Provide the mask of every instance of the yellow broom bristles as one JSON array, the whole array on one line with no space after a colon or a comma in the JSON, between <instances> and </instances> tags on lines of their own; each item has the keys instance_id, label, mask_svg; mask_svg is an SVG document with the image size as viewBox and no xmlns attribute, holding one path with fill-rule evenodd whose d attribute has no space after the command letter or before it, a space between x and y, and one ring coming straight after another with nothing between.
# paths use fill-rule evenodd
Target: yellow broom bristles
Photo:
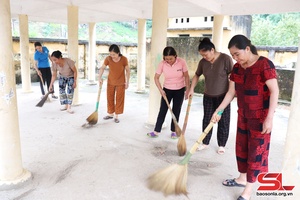
<instances>
[{"instance_id":1,"label":"yellow broom bristles","mask_svg":"<svg viewBox=\"0 0 300 200\"><path fill-rule=\"evenodd\" d=\"M179 156L183 156L185 155L187 150L186 141L183 134L179 137L177 145L177 148Z\"/></svg>"},{"instance_id":2,"label":"yellow broom bristles","mask_svg":"<svg viewBox=\"0 0 300 200\"><path fill-rule=\"evenodd\" d=\"M177 122L178 121L173 120L174 122L175 128L175 132L178 138L179 137L180 137L182 133L182 131Z\"/></svg>"},{"instance_id":3,"label":"yellow broom bristles","mask_svg":"<svg viewBox=\"0 0 300 200\"><path fill-rule=\"evenodd\" d=\"M187 196L187 173L188 175L187 168L187 164L182 165L178 164L174 164L153 174L147 179L148 183L148 188L155 191L159 191L163 192L165 196L171 195L173 194L178 195L183 194Z\"/></svg>"}]
</instances>

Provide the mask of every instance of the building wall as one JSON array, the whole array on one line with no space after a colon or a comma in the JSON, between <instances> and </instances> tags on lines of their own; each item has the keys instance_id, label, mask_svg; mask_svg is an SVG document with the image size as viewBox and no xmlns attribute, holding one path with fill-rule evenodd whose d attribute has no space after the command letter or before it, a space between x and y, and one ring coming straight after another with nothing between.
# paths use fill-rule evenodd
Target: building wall
<instances>
[{"instance_id":1,"label":"building wall","mask_svg":"<svg viewBox=\"0 0 300 200\"><path fill-rule=\"evenodd\" d=\"M33 69L34 61L33 57L35 52L34 42L38 41L48 48L50 52L50 56L53 51L60 50L64 57L68 57L68 49L67 40L61 39L47 39L31 38L29 45L29 55L30 65ZM88 46L88 41L79 41L78 48L79 59L79 63L76 65L82 72L84 68L89 65L88 60L88 55L89 51ZM96 47L96 59L95 63L97 63L99 67L103 62L108 53L109 46L113 43L103 43L97 42ZM137 53L137 49L136 44L127 44L118 44L123 55L126 56L132 60L136 57ZM15 56L15 66L16 70L20 69L20 49L19 38L13 38L13 52ZM136 62L131 62L131 67L136 68Z\"/></svg>"},{"instance_id":2,"label":"building wall","mask_svg":"<svg viewBox=\"0 0 300 200\"><path fill-rule=\"evenodd\" d=\"M173 18L169 18L168 23L168 31L171 29L193 29L201 27L212 28L213 26L213 16L206 16L202 17L191 17ZM229 27L230 25L230 17L228 16L224 16L223 26L225 27Z\"/></svg>"},{"instance_id":3,"label":"building wall","mask_svg":"<svg viewBox=\"0 0 300 200\"><path fill-rule=\"evenodd\" d=\"M297 59L298 47L292 47L281 48L275 47L263 47L257 46L259 55L267 57L274 62L277 68L281 93L285 100L290 100L293 83L294 69ZM167 39L167 45L172 46L176 49L178 56L186 60L188 66L190 78L192 78L197 68L198 63L201 58L200 54L198 52L198 46L200 37L171 37ZM88 45L87 41L80 41L78 45L79 51L79 63L76 65L80 71L79 78L86 78L86 70L89 65L88 60ZM128 58L130 67L133 71L137 66L137 48L136 44L119 44L122 53ZM65 40L55 39L43 39L43 43L51 52L58 50L62 52L64 57L67 57L67 44ZM95 64L98 68L101 66L105 58L108 54L108 49L111 44L97 42L96 49L96 59ZM17 83L20 83L20 47L19 40L15 38L13 41L14 64L15 64ZM29 48L30 56L30 61L32 77L33 82L37 81L36 71L33 68L33 55L35 51L34 46L34 41L42 41L39 39L30 39L30 44ZM152 65L150 53L151 45L150 40L147 40L146 63L146 77L149 81L154 76L149 74L150 68Z\"/></svg>"}]
</instances>

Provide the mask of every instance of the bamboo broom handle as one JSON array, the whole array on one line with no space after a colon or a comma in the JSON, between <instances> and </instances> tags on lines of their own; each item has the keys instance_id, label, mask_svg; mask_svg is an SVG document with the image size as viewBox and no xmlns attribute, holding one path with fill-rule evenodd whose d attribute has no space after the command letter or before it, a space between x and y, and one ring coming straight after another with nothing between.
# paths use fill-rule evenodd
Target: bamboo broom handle
<instances>
[{"instance_id":1,"label":"bamboo broom handle","mask_svg":"<svg viewBox=\"0 0 300 200\"><path fill-rule=\"evenodd\" d=\"M184 165L188 163L191 157L196 150L199 145L206 136L213 126L214 124L215 123L211 122L209 124L202 133L199 137L197 141L194 144L190 150L186 155L180 162L179 164ZM221 116L224 110L223 109L219 111L218 112L217 114Z\"/></svg>"},{"instance_id":2,"label":"bamboo broom handle","mask_svg":"<svg viewBox=\"0 0 300 200\"><path fill-rule=\"evenodd\" d=\"M176 117L173 112L171 107L168 101L168 100L164 94L163 97L169 109L172 116L172 120L173 119L175 124L178 125L178 123Z\"/></svg>"},{"instance_id":3,"label":"bamboo broom handle","mask_svg":"<svg viewBox=\"0 0 300 200\"><path fill-rule=\"evenodd\" d=\"M185 118L182 130L182 134L185 134L185 132L187 125L189 114L191 106L191 104L193 96L190 96L189 99L186 112Z\"/></svg>"},{"instance_id":4,"label":"bamboo broom handle","mask_svg":"<svg viewBox=\"0 0 300 200\"><path fill-rule=\"evenodd\" d=\"M97 99L96 106L96 111L98 111L99 106L100 96L102 88L102 84L103 84L102 82L99 86Z\"/></svg>"},{"instance_id":5,"label":"bamboo broom handle","mask_svg":"<svg viewBox=\"0 0 300 200\"><path fill-rule=\"evenodd\" d=\"M193 146L190 151L191 154L193 154L196 150L199 145L206 136L213 126L215 124L212 122L210 122L208 126L205 129L198 139ZM221 116L224 110L222 110L224 109L220 110L217 114Z\"/></svg>"}]
</instances>

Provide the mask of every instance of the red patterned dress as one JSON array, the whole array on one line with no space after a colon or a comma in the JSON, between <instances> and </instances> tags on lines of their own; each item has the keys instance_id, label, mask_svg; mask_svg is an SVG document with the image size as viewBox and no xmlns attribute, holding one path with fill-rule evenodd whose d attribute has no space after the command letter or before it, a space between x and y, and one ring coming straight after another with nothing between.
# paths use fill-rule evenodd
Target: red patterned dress
<instances>
[{"instance_id":1,"label":"red patterned dress","mask_svg":"<svg viewBox=\"0 0 300 200\"><path fill-rule=\"evenodd\" d=\"M239 173L247 173L247 182L255 182L258 174L264 172L268 172L268 157L270 145L270 140L271 134L261 134L264 122L268 113L269 108L270 92L266 84L266 80L277 78L274 64L267 58L260 56L256 63L246 69L242 68L240 64L236 63L233 68L230 78L231 81L235 82L235 89L237 97L238 111L237 131L236 138L236 156Z\"/></svg>"}]
</instances>

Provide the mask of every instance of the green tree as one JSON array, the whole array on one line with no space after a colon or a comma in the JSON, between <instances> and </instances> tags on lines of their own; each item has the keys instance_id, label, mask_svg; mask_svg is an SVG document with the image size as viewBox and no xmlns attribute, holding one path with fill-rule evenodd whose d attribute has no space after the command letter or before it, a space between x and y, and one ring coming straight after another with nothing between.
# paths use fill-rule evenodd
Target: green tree
<instances>
[{"instance_id":1,"label":"green tree","mask_svg":"<svg viewBox=\"0 0 300 200\"><path fill-rule=\"evenodd\" d=\"M278 14L266 15L268 14L260 15L252 15L253 23L252 21L251 39L252 43L256 45L280 46L297 46L299 42L300 24L300 13L286 13L282 14Z\"/></svg>"}]
</instances>

